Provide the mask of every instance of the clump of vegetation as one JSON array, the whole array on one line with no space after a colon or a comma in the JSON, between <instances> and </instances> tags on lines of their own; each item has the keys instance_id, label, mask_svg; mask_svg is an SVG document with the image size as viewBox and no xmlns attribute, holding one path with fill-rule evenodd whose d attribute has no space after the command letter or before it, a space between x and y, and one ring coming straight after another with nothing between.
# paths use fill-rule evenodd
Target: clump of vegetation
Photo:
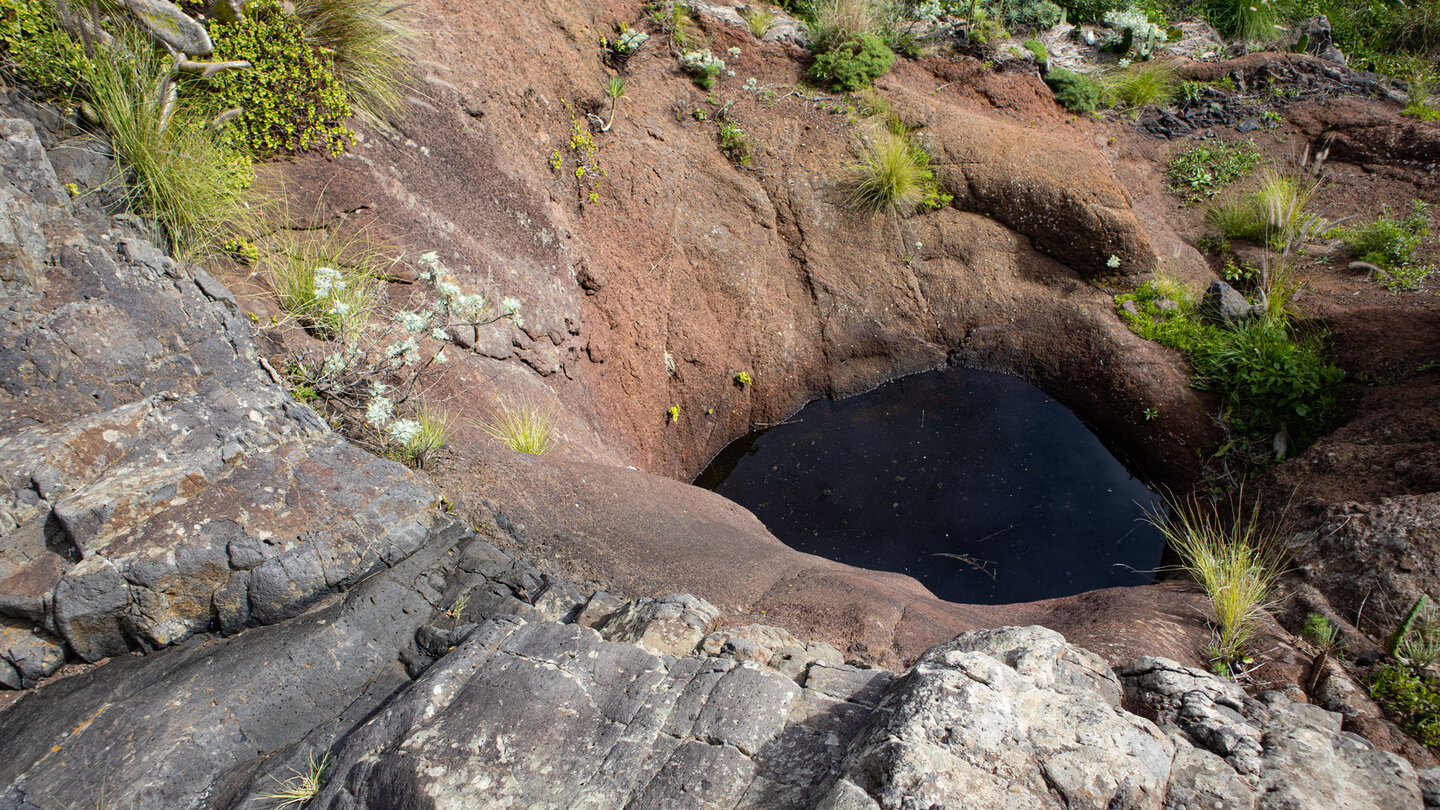
<instances>
[{"instance_id":1,"label":"clump of vegetation","mask_svg":"<svg viewBox=\"0 0 1440 810\"><path fill-rule=\"evenodd\" d=\"M391 442L392 455L398 460L417 468L424 468L427 462L451 440L455 419L450 412L423 404L412 418L395 419L384 426L383 439Z\"/></svg>"},{"instance_id":2,"label":"clump of vegetation","mask_svg":"<svg viewBox=\"0 0 1440 810\"><path fill-rule=\"evenodd\" d=\"M274 810L281 810L292 807L299 809L314 800L323 788L325 775L331 761L331 753L327 750L318 760L313 751L308 755L306 764L303 769L291 768L292 777L282 781L271 774L271 779L277 784L277 790L259 797L265 800L279 802Z\"/></svg>"},{"instance_id":3,"label":"clump of vegetation","mask_svg":"<svg viewBox=\"0 0 1440 810\"><path fill-rule=\"evenodd\" d=\"M805 21L810 44L815 53L822 54L858 37L863 34L875 34L880 27L875 6L870 0L821 0L814 4L807 4L810 8L797 10Z\"/></svg>"},{"instance_id":4,"label":"clump of vegetation","mask_svg":"<svg viewBox=\"0 0 1440 810\"><path fill-rule=\"evenodd\" d=\"M619 76L611 76L606 79L602 87L604 94L611 102L610 117L601 127L601 132L609 132L613 124L620 100L628 98L626 94L627 86L625 80Z\"/></svg>"},{"instance_id":5,"label":"clump of vegetation","mask_svg":"<svg viewBox=\"0 0 1440 810\"><path fill-rule=\"evenodd\" d=\"M929 153L907 134L899 134L886 130L867 142L860 161L851 168L849 180L851 185L850 202L855 208L874 213L888 210L901 214L944 207L953 199L940 185L931 166Z\"/></svg>"},{"instance_id":6,"label":"clump of vegetation","mask_svg":"<svg viewBox=\"0 0 1440 810\"><path fill-rule=\"evenodd\" d=\"M740 165L747 168L751 166L753 145L748 135L732 120L728 118L720 122L718 129L721 150L731 159L735 161Z\"/></svg>"},{"instance_id":7,"label":"clump of vegetation","mask_svg":"<svg viewBox=\"0 0 1440 810\"><path fill-rule=\"evenodd\" d=\"M1301 635L1320 652L1325 653L1333 650L1338 646L1339 638L1338 629L1332 621L1320 614L1311 612L1307 614L1302 627Z\"/></svg>"},{"instance_id":8,"label":"clump of vegetation","mask_svg":"<svg viewBox=\"0 0 1440 810\"><path fill-rule=\"evenodd\" d=\"M389 0L294 0L294 16L299 22L307 41L326 55L351 107L372 123L381 123L401 110L403 102L402 84L407 73L406 52L415 36L403 5ZM256 6L252 3L246 10L247 17Z\"/></svg>"},{"instance_id":9,"label":"clump of vegetation","mask_svg":"<svg viewBox=\"0 0 1440 810\"><path fill-rule=\"evenodd\" d=\"M1394 664L1386 664L1378 667L1371 679L1369 693L1395 720L1400 727L1417 738L1423 744L1430 747L1440 747L1440 694L1435 685L1406 667Z\"/></svg>"},{"instance_id":10,"label":"clump of vegetation","mask_svg":"<svg viewBox=\"0 0 1440 810\"><path fill-rule=\"evenodd\" d=\"M304 151L316 145L338 154L354 136L344 123L352 112L348 97L326 52L308 39L299 18L284 13L274 0L250 3L243 18L231 23L217 22L210 27L218 58L249 61L254 68L226 73L212 80L222 108L239 108L237 141L258 156Z\"/></svg>"},{"instance_id":11,"label":"clump of vegetation","mask_svg":"<svg viewBox=\"0 0 1440 810\"><path fill-rule=\"evenodd\" d=\"M1023 45L1032 55L1037 65L1043 69L1048 65L1049 59L1048 49L1038 40L1032 38L1025 41Z\"/></svg>"},{"instance_id":12,"label":"clump of vegetation","mask_svg":"<svg viewBox=\"0 0 1440 810\"><path fill-rule=\"evenodd\" d=\"M1143 107L1155 105L1162 106L1169 103L1176 95L1179 84L1172 67L1165 63L1147 63L1108 73L1101 79L1101 98L1107 104L1127 107L1138 113Z\"/></svg>"},{"instance_id":13,"label":"clump of vegetation","mask_svg":"<svg viewBox=\"0 0 1440 810\"><path fill-rule=\"evenodd\" d=\"M1266 44L1275 41L1284 30L1279 24L1281 20L1279 8L1272 0L1204 0L1200 6L1201 14L1226 37L1240 39L1249 43Z\"/></svg>"},{"instance_id":14,"label":"clump of vegetation","mask_svg":"<svg viewBox=\"0 0 1440 810\"><path fill-rule=\"evenodd\" d=\"M265 275L278 303L303 328L319 339L336 340L356 336L364 327L377 302L379 292L376 276L365 267L346 262L341 253L322 243L299 246L270 257L265 261Z\"/></svg>"},{"instance_id":15,"label":"clump of vegetation","mask_svg":"<svg viewBox=\"0 0 1440 810\"><path fill-rule=\"evenodd\" d=\"M1244 194L1230 194L1213 201L1206 206L1205 221L1220 232L1226 239L1241 239L1259 242L1264 242L1266 235L1265 217L1260 207L1257 196L1251 192Z\"/></svg>"},{"instance_id":16,"label":"clump of vegetation","mask_svg":"<svg viewBox=\"0 0 1440 810\"><path fill-rule=\"evenodd\" d=\"M1027 28L1048 29L1058 24L1065 16L1065 10L1050 0L1020 0L1004 4L1003 16L1005 24L1014 28Z\"/></svg>"},{"instance_id":17,"label":"clump of vegetation","mask_svg":"<svg viewBox=\"0 0 1440 810\"><path fill-rule=\"evenodd\" d=\"M1218 672L1232 677L1243 671L1250 660L1248 649L1258 631L1265 611L1271 605L1273 587L1283 570L1284 558L1273 532L1262 524L1258 501L1247 516L1238 508L1233 519L1227 521L1213 509L1193 501L1188 503L1171 503L1168 514L1153 511L1147 517L1164 535L1181 560L1180 568L1202 587L1214 610L1216 618L1214 643L1208 652Z\"/></svg>"},{"instance_id":18,"label":"clump of vegetation","mask_svg":"<svg viewBox=\"0 0 1440 810\"><path fill-rule=\"evenodd\" d=\"M1172 191L1194 202L1216 196L1225 187L1243 177L1262 161L1262 156L1251 141L1238 141L1230 143L1212 142L1203 143L1175 155L1168 164L1167 173Z\"/></svg>"},{"instance_id":19,"label":"clump of vegetation","mask_svg":"<svg viewBox=\"0 0 1440 810\"><path fill-rule=\"evenodd\" d=\"M889 71L895 59L894 53L877 35L862 33L840 43L829 50L817 56L810 69L811 77L832 86L835 90L858 91L870 85L875 79Z\"/></svg>"},{"instance_id":20,"label":"clump of vegetation","mask_svg":"<svg viewBox=\"0 0 1440 810\"><path fill-rule=\"evenodd\" d=\"M61 26L52 0L0 0L0 68L30 85L43 97L62 98L72 96L77 90L87 67L85 47Z\"/></svg>"},{"instance_id":21,"label":"clump of vegetation","mask_svg":"<svg viewBox=\"0 0 1440 810\"><path fill-rule=\"evenodd\" d=\"M743 13L744 20L751 34L758 39L763 39L768 33L774 22L775 17L773 13L757 6L747 6Z\"/></svg>"},{"instance_id":22,"label":"clump of vegetation","mask_svg":"<svg viewBox=\"0 0 1440 810\"><path fill-rule=\"evenodd\" d=\"M1199 389L1217 391L1231 426L1258 446L1268 448L1275 433L1286 435L1288 447L1304 447L1321 435L1335 411L1342 372L1326 360L1322 332L1296 329L1285 310L1283 301L1277 300L1262 314L1231 326L1216 325L1201 317L1194 297L1177 284L1151 281L1140 286L1135 293L1117 296L1121 316L1139 336L1182 351L1193 365L1192 384ZM1136 308L1133 314L1122 306L1128 301ZM1267 451L1258 457L1271 458Z\"/></svg>"},{"instance_id":23,"label":"clump of vegetation","mask_svg":"<svg viewBox=\"0 0 1440 810\"><path fill-rule=\"evenodd\" d=\"M1402 218L1392 216L1387 207L1377 219L1367 225L1341 230L1337 233L1359 260L1373 265L1382 271L1380 283L1392 291L1417 290L1433 270L1431 266L1414 264L1414 253L1431 234L1429 206L1422 201L1415 200L1410 215Z\"/></svg>"},{"instance_id":24,"label":"clump of vegetation","mask_svg":"<svg viewBox=\"0 0 1440 810\"><path fill-rule=\"evenodd\" d=\"M1071 112L1080 113L1092 113L1101 102L1102 88L1099 82L1092 77L1062 68L1051 67L1047 72L1044 79L1051 89L1057 102Z\"/></svg>"},{"instance_id":25,"label":"clump of vegetation","mask_svg":"<svg viewBox=\"0 0 1440 810\"><path fill-rule=\"evenodd\" d=\"M118 39L116 49L96 45L97 58L84 61L83 92L94 115L105 130L129 182L126 193L133 205L160 224L177 248L183 252L206 249L217 242L224 230L248 216L242 199L253 178L249 159L229 146L197 104L174 96L174 66L134 33Z\"/></svg>"},{"instance_id":26,"label":"clump of vegetation","mask_svg":"<svg viewBox=\"0 0 1440 810\"><path fill-rule=\"evenodd\" d=\"M735 383L742 388L751 385L753 381L751 375L745 371L740 371L734 377Z\"/></svg>"},{"instance_id":27,"label":"clump of vegetation","mask_svg":"<svg viewBox=\"0 0 1440 810\"><path fill-rule=\"evenodd\" d=\"M695 82L701 89L712 89L719 75L725 70L725 61L714 55L708 49L703 49L684 51L680 57L680 66Z\"/></svg>"},{"instance_id":28,"label":"clump of vegetation","mask_svg":"<svg viewBox=\"0 0 1440 810\"><path fill-rule=\"evenodd\" d=\"M1292 13L1299 18L1322 14L1331 22L1335 43L1347 56L1352 67L1379 72L1402 79L1409 78L1417 66L1433 65L1436 57L1440 55L1440 0L1365 0L1361 2L1346 2L1342 0L1301 0Z\"/></svg>"},{"instance_id":29,"label":"clump of vegetation","mask_svg":"<svg viewBox=\"0 0 1440 810\"><path fill-rule=\"evenodd\" d=\"M554 443L555 417L553 410L529 401L516 401L502 400L490 421L481 423L480 427L489 435L498 440L514 451L534 455L544 455Z\"/></svg>"}]
</instances>

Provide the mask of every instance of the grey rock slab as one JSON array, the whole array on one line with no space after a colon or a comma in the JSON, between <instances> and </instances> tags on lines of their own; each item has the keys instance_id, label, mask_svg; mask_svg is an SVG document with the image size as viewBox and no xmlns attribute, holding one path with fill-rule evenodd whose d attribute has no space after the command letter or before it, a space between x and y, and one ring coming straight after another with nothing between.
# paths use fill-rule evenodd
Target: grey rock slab
<instances>
[{"instance_id":1,"label":"grey rock slab","mask_svg":"<svg viewBox=\"0 0 1440 810\"><path fill-rule=\"evenodd\" d=\"M673 594L654 598L642 598L629 603L605 622L598 630L607 640L636 643L657 654L681 656L693 652L713 627L719 615L719 610L704 600L688 594Z\"/></svg>"}]
</instances>

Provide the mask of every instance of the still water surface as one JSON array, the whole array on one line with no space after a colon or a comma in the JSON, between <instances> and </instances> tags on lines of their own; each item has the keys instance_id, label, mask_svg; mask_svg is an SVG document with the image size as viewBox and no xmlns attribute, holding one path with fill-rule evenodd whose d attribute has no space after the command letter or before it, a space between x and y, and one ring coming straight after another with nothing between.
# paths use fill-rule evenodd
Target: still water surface
<instances>
[{"instance_id":1,"label":"still water surface","mask_svg":"<svg viewBox=\"0 0 1440 810\"><path fill-rule=\"evenodd\" d=\"M1141 521L1144 509L1158 504L1158 497L1124 467L1071 411L1019 378L968 369L949 369L903 378L851 399L813 401L785 424L742 437L721 452L695 482L751 509L778 538L796 549L860 567L901 572L916 577L941 598L962 603L1009 603L1070 595L1098 588L1149 583L1165 545L1158 531Z\"/></svg>"}]
</instances>

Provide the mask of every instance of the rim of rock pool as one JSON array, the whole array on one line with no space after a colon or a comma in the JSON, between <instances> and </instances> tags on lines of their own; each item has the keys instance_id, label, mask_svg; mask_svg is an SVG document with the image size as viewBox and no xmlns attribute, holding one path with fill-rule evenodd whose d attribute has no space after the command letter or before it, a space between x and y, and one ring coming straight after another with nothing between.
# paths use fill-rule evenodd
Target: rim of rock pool
<instances>
[{"instance_id":1,"label":"rim of rock pool","mask_svg":"<svg viewBox=\"0 0 1440 810\"><path fill-rule=\"evenodd\" d=\"M942 600L972 604L1007 604L1068 596L1102 588L1154 583L1166 547L1162 534L1143 520L1145 512L1163 508L1163 499L1134 467L1069 407L1021 377L974 368L948 366L895 379L852 397L814 399L786 420L749 432L719 451L693 481L751 510L779 540L794 549L855 566L912 575Z\"/></svg>"}]
</instances>

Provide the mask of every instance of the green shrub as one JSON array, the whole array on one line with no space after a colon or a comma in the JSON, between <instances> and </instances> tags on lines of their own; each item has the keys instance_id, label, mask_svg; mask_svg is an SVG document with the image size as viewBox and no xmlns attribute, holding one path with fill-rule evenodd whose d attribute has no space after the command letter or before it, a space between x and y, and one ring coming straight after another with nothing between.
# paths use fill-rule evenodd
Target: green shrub
<instances>
[{"instance_id":1,"label":"green shrub","mask_svg":"<svg viewBox=\"0 0 1440 810\"><path fill-rule=\"evenodd\" d=\"M1033 56L1037 64L1043 67L1047 65L1049 60L1049 56L1048 51L1044 44L1038 40L1032 38L1025 41L1023 45Z\"/></svg>"},{"instance_id":2,"label":"green shrub","mask_svg":"<svg viewBox=\"0 0 1440 810\"><path fill-rule=\"evenodd\" d=\"M200 105L182 96L168 108L171 64L137 34L117 38L116 51L97 47L97 59L87 61L83 84L90 106L106 133L129 182L126 193L135 207L158 222L181 253L203 250L219 243L224 230L248 218L243 197L253 177L249 158L227 145L223 134L215 131Z\"/></svg>"},{"instance_id":3,"label":"green shrub","mask_svg":"<svg viewBox=\"0 0 1440 810\"><path fill-rule=\"evenodd\" d=\"M870 85L873 80L886 73L894 63L895 55L878 36L866 33L845 41L828 51L817 56L810 69L810 75L817 80L829 84L836 90L857 91Z\"/></svg>"},{"instance_id":4,"label":"green shrub","mask_svg":"<svg viewBox=\"0 0 1440 810\"><path fill-rule=\"evenodd\" d=\"M1064 9L1049 0L1017 0L1019 1L1006 3L1004 7L1003 19L1007 26L1017 27L1049 29L1058 24L1065 15Z\"/></svg>"},{"instance_id":5,"label":"green shrub","mask_svg":"<svg viewBox=\"0 0 1440 810\"><path fill-rule=\"evenodd\" d=\"M402 83L407 72L406 51L414 36L403 5L392 0L294 0L295 19L299 21L308 41L328 55L348 101L357 113L373 122L379 122L399 112L403 105Z\"/></svg>"},{"instance_id":6,"label":"green shrub","mask_svg":"<svg viewBox=\"0 0 1440 810\"><path fill-rule=\"evenodd\" d=\"M1423 745L1440 748L1440 693L1431 682L1417 675L1407 668L1393 664L1386 664L1378 667L1372 676L1369 691L1371 696L1394 717L1401 728L1415 736Z\"/></svg>"},{"instance_id":7,"label":"green shrub","mask_svg":"<svg viewBox=\"0 0 1440 810\"><path fill-rule=\"evenodd\" d=\"M1407 80L1417 65L1429 66L1440 53L1440 0L1299 0L1293 13L1297 19L1323 13L1330 20L1335 43L1349 58L1350 65L1357 68L1376 71Z\"/></svg>"},{"instance_id":8,"label":"green shrub","mask_svg":"<svg viewBox=\"0 0 1440 810\"><path fill-rule=\"evenodd\" d=\"M1205 221L1218 230L1228 239L1241 239L1259 242L1264 242L1266 238L1266 221L1255 194L1248 194L1232 194L1214 201L1207 205L1205 213Z\"/></svg>"},{"instance_id":9,"label":"green shrub","mask_svg":"<svg viewBox=\"0 0 1440 810\"><path fill-rule=\"evenodd\" d=\"M871 213L890 210L900 213L944 207L953 198L941 188L930 165L930 155L920 146L912 142L909 136L886 131L868 142L860 162L851 168L849 180L851 184L850 203L857 208Z\"/></svg>"},{"instance_id":10,"label":"green shrub","mask_svg":"<svg viewBox=\"0 0 1440 810\"><path fill-rule=\"evenodd\" d=\"M1129 7L1130 3L1126 0L1071 0L1062 4L1066 10L1069 21L1073 23L1098 23L1102 21L1105 14L1109 12L1123 10Z\"/></svg>"},{"instance_id":11,"label":"green shrub","mask_svg":"<svg viewBox=\"0 0 1440 810\"><path fill-rule=\"evenodd\" d=\"M58 98L73 95L86 70L86 55L82 44L67 33L58 23L56 9L50 0L0 0L0 67L34 88L43 97Z\"/></svg>"},{"instance_id":12,"label":"green shrub","mask_svg":"<svg viewBox=\"0 0 1440 810\"><path fill-rule=\"evenodd\" d=\"M338 154L353 136L343 122L352 114L348 98L327 53L308 39L297 17L285 14L274 0L262 0L247 7L245 18L233 23L215 23L210 27L217 59L251 61L252 69L226 72L210 80L223 108L241 108L237 126L241 143L257 156L304 151L317 145Z\"/></svg>"},{"instance_id":13,"label":"green shrub","mask_svg":"<svg viewBox=\"0 0 1440 810\"><path fill-rule=\"evenodd\" d=\"M1429 206L1422 201L1415 199L1411 214L1403 219L1392 217L1387 206L1377 219L1365 226L1340 230L1338 235L1359 259L1387 270L1411 263L1415 251L1431 234L1430 218L1428 214Z\"/></svg>"},{"instance_id":14,"label":"green shrub","mask_svg":"<svg viewBox=\"0 0 1440 810\"><path fill-rule=\"evenodd\" d=\"M1132 294L1117 296L1116 303L1135 302L1136 314L1121 310L1121 316L1139 336L1182 351L1193 365L1192 386L1217 392L1231 424L1239 433L1265 443L1278 431L1288 436L1293 450L1307 446L1322 434L1335 410L1343 372L1326 360L1321 333L1301 334L1291 327L1279 301L1272 302L1271 311L1227 329L1201 320L1194 300L1185 292L1149 281ZM1175 309L1161 309L1158 304L1164 297L1176 303Z\"/></svg>"},{"instance_id":15,"label":"green shrub","mask_svg":"<svg viewBox=\"0 0 1440 810\"><path fill-rule=\"evenodd\" d=\"M1168 164L1167 175L1170 180L1170 189L1194 202L1215 196L1226 186L1242 177L1261 162L1263 158L1252 142L1246 141L1229 142L1207 142L1186 150L1174 156Z\"/></svg>"},{"instance_id":16,"label":"green shrub","mask_svg":"<svg viewBox=\"0 0 1440 810\"><path fill-rule=\"evenodd\" d=\"M681 54L679 62L683 71L690 75L697 85L703 89L709 89L713 87L718 77L725 69L725 62L711 53L708 48L686 51Z\"/></svg>"},{"instance_id":17,"label":"green shrub","mask_svg":"<svg viewBox=\"0 0 1440 810\"><path fill-rule=\"evenodd\" d=\"M1083 113L1092 113L1100 102L1101 96L1101 87L1099 82L1092 77L1062 68L1051 68L1046 72L1045 81L1052 89L1056 101L1072 112Z\"/></svg>"},{"instance_id":18,"label":"green shrub","mask_svg":"<svg viewBox=\"0 0 1440 810\"><path fill-rule=\"evenodd\" d=\"M730 158L746 168L752 164L752 153L753 145L748 135L731 120L727 119L719 124L718 131L721 150Z\"/></svg>"}]
</instances>

